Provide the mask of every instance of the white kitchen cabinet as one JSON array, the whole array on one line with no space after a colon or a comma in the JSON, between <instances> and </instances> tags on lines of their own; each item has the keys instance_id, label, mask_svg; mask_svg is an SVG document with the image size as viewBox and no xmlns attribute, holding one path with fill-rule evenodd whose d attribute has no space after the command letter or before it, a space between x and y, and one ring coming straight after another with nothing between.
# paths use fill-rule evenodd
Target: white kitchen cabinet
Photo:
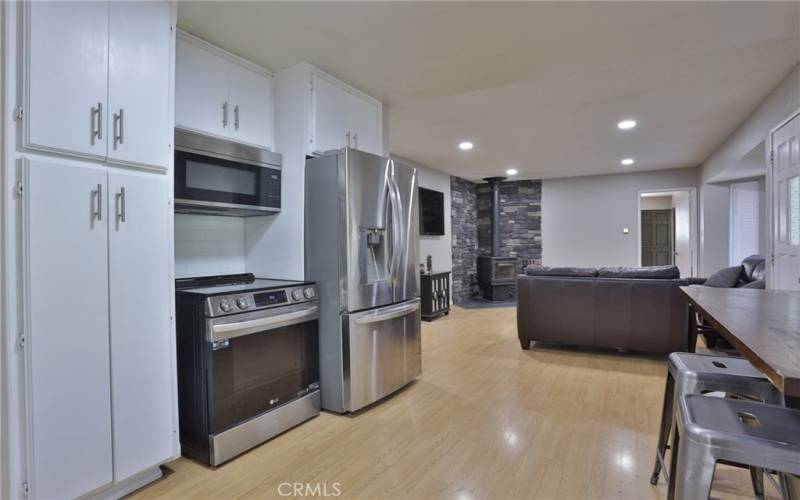
<instances>
[{"instance_id":1,"label":"white kitchen cabinet","mask_svg":"<svg viewBox=\"0 0 800 500\"><path fill-rule=\"evenodd\" d=\"M111 395L113 414L114 481L121 481L153 465L167 461L173 454L173 419L171 376L171 343L169 316L169 276L168 183L165 175L115 169L109 171L108 190L109 212L109 283L111 363Z\"/></svg>"},{"instance_id":2,"label":"white kitchen cabinet","mask_svg":"<svg viewBox=\"0 0 800 500\"><path fill-rule=\"evenodd\" d=\"M106 169L94 166L80 166L57 160L49 161L37 160L24 163L25 188L23 217L26 235L27 305L26 351L28 357L31 453L29 483L32 498L75 498L112 482L112 463L110 377L108 319L108 211L106 205Z\"/></svg>"},{"instance_id":3,"label":"white kitchen cabinet","mask_svg":"<svg viewBox=\"0 0 800 500\"><path fill-rule=\"evenodd\" d=\"M225 60L194 42L184 35L180 33L177 39L176 69L175 112L176 125L185 128L220 136L228 136L228 96L227 65Z\"/></svg>"},{"instance_id":4,"label":"white kitchen cabinet","mask_svg":"<svg viewBox=\"0 0 800 500\"><path fill-rule=\"evenodd\" d=\"M383 149L383 142L381 134L382 124L381 125L382 113L380 104L359 94L350 93L348 110L352 144L355 149L382 155Z\"/></svg>"},{"instance_id":5,"label":"white kitchen cabinet","mask_svg":"<svg viewBox=\"0 0 800 500\"><path fill-rule=\"evenodd\" d=\"M231 62L229 69L228 78L230 95L229 100L232 112L231 119L229 125L230 138L238 141L272 148L273 125L273 98L272 79Z\"/></svg>"},{"instance_id":6,"label":"white kitchen cabinet","mask_svg":"<svg viewBox=\"0 0 800 500\"><path fill-rule=\"evenodd\" d=\"M171 48L170 5L166 2L139 2L115 1L110 3L109 22L110 29L108 87L108 113L109 120L108 155L109 159L136 164L163 166L169 165L171 136L170 89Z\"/></svg>"},{"instance_id":7,"label":"white kitchen cabinet","mask_svg":"<svg viewBox=\"0 0 800 500\"><path fill-rule=\"evenodd\" d=\"M378 155L383 155L382 114L382 107L380 102L310 66L306 66L310 80L310 132L308 154L319 154L323 152L348 146Z\"/></svg>"},{"instance_id":8,"label":"white kitchen cabinet","mask_svg":"<svg viewBox=\"0 0 800 500\"><path fill-rule=\"evenodd\" d=\"M108 2L25 2L27 27L26 88L24 109L25 141L27 146L95 157L105 157L108 137L107 125L108 45Z\"/></svg>"},{"instance_id":9,"label":"white kitchen cabinet","mask_svg":"<svg viewBox=\"0 0 800 500\"><path fill-rule=\"evenodd\" d=\"M113 2L76 1L72 2L26 2L25 101L23 108L24 146L31 148L166 169L169 163L169 130L171 125L170 106L170 75L173 31L172 6L169 2Z\"/></svg>"},{"instance_id":10,"label":"white kitchen cabinet","mask_svg":"<svg viewBox=\"0 0 800 500\"><path fill-rule=\"evenodd\" d=\"M273 150L274 137L273 82L271 74L262 68L226 52L191 35L181 32L178 36L176 60L176 125L183 128Z\"/></svg>"},{"instance_id":11,"label":"white kitchen cabinet","mask_svg":"<svg viewBox=\"0 0 800 500\"><path fill-rule=\"evenodd\" d=\"M351 145L350 123L348 119L350 94L341 86L324 77L312 73L311 78L311 107L313 115L312 152L321 153Z\"/></svg>"},{"instance_id":12,"label":"white kitchen cabinet","mask_svg":"<svg viewBox=\"0 0 800 500\"><path fill-rule=\"evenodd\" d=\"M26 162L24 188L29 303L27 340L29 347L32 454L31 489L35 498L74 498L111 484L117 484L172 458L176 439L173 377L174 355L170 316L170 236L167 174L79 164L62 160Z\"/></svg>"}]
</instances>

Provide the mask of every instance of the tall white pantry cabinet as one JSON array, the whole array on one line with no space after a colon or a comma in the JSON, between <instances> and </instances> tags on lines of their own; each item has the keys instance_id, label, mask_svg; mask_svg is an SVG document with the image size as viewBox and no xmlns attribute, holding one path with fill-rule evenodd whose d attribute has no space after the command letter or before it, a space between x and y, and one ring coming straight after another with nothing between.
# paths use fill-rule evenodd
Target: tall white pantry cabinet
<instances>
[{"instance_id":1,"label":"tall white pantry cabinet","mask_svg":"<svg viewBox=\"0 0 800 500\"><path fill-rule=\"evenodd\" d=\"M179 456L174 320L174 289L172 179L176 5L170 2L95 1L43 2L3 2L3 12L3 275L2 440L0 498L62 498L94 495L117 498L161 476L158 465Z\"/></svg>"}]
</instances>

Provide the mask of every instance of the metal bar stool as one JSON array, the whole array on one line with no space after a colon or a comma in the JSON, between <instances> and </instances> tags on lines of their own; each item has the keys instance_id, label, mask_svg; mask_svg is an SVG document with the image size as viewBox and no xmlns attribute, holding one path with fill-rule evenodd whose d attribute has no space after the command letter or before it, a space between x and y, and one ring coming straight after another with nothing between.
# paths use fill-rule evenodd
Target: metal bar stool
<instances>
[{"instance_id":1,"label":"metal bar stool","mask_svg":"<svg viewBox=\"0 0 800 500\"><path fill-rule=\"evenodd\" d=\"M687 353L671 353L668 359L668 373L654 468L650 481L655 486L663 467L668 482L671 473L664 461L664 454L669 447L668 443L676 412L676 402L685 394L702 394L710 392L724 392L732 395L752 397L764 402L783 406L783 396L760 371L745 359ZM755 493L760 496L763 491L763 475L758 471L751 470Z\"/></svg>"},{"instance_id":2,"label":"metal bar stool","mask_svg":"<svg viewBox=\"0 0 800 500\"><path fill-rule=\"evenodd\" d=\"M673 477L669 484L668 499L707 499L711 489L716 463L721 462L744 464L755 468L776 470L782 474L800 474L800 411L788 408L749 401L705 397L697 395L686 395L680 399L673 439L673 452L671 461ZM787 498L786 482L781 480L782 494Z\"/></svg>"}]
</instances>

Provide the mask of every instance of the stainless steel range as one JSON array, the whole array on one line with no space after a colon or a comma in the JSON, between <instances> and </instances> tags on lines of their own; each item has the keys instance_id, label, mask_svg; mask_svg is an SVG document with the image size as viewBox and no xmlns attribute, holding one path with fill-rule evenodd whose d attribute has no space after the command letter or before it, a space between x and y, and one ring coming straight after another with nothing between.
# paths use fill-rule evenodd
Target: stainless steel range
<instances>
[{"instance_id":1,"label":"stainless steel range","mask_svg":"<svg viewBox=\"0 0 800 500\"><path fill-rule=\"evenodd\" d=\"M294 426L320 413L318 353L319 310L316 285L312 283L254 278L252 274L233 275L182 279L176 280L177 338L180 432L182 453L193 459L216 466Z\"/></svg>"}]
</instances>

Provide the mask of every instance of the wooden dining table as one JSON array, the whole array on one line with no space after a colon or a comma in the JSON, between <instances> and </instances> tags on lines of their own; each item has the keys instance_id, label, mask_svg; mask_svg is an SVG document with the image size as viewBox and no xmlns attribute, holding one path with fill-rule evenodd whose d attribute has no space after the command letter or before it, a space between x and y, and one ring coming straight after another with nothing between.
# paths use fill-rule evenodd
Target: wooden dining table
<instances>
[{"instance_id":1,"label":"wooden dining table","mask_svg":"<svg viewBox=\"0 0 800 500\"><path fill-rule=\"evenodd\" d=\"M694 351L697 340L697 327L694 313L698 313L706 322L744 357L767 376L774 386L784 394L786 406L800 409L800 291L713 288L702 286L686 286L681 288L688 301L690 309L690 350ZM790 497L794 499L800 498L800 478L793 478L789 481Z\"/></svg>"}]
</instances>

